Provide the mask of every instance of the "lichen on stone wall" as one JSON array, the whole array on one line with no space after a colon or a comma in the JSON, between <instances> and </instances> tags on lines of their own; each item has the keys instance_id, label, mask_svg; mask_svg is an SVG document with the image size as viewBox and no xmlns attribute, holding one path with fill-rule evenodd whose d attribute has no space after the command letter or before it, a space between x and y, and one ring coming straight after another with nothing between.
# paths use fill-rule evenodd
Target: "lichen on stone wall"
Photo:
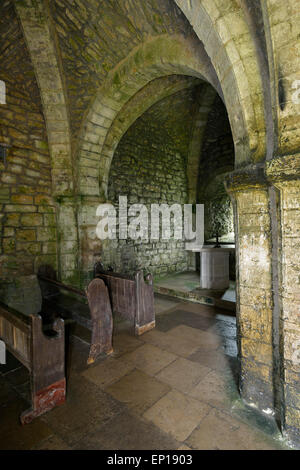
<instances>
[{"instance_id":1,"label":"lichen on stone wall","mask_svg":"<svg viewBox=\"0 0 300 470\"><path fill-rule=\"evenodd\" d=\"M0 76L6 83L7 100L5 105L0 105L0 140L9 146L6 161L0 163L0 176L1 180L0 199L1 216L0 221L1 241L0 264L0 277L6 281L20 275L29 275L35 272L41 264L50 264L56 268L56 227L55 206L51 194L52 189L51 180L51 165L48 147L47 136L39 91L31 61L26 46L21 27L15 13L13 3L7 0L2 7L0 22L1 50Z\"/></svg>"},{"instance_id":2,"label":"lichen on stone wall","mask_svg":"<svg viewBox=\"0 0 300 470\"><path fill-rule=\"evenodd\" d=\"M180 33L194 35L193 30L173 0L125 1L114 0L102 2L95 0L54 0L50 5L62 54L62 62L65 74L70 105L71 128L74 136L78 131L84 114L96 92L100 88L108 73L114 69L133 49L149 39L159 35ZM119 79L116 74L115 79L117 85Z\"/></svg>"}]
</instances>

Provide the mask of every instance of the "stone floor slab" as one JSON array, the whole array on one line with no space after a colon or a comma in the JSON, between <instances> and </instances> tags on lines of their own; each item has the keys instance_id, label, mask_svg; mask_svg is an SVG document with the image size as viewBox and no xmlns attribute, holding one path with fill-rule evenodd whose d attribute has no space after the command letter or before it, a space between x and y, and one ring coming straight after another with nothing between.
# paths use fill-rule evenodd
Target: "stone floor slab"
<instances>
[{"instance_id":1,"label":"stone floor slab","mask_svg":"<svg viewBox=\"0 0 300 470\"><path fill-rule=\"evenodd\" d=\"M133 333L131 334L124 332L121 333L113 336L113 347L114 353L113 351L112 357L119 357L126 353L133 351L140 346L143 345L144 335L140 337L136 337Z\"/></svg>"},{"instance_id":2,"label":"stone floor slab","mask_svg":"<svg viewBox=\"0 0 300 470\"><path fill-rule=\"evenodd\" d=\"M30 424L22 426L19 418L21 413L29 408L29 405L24 399L19 398L0 407L0 450L30 450L43 440L50 436L53 433L51 429L47 424L43 422L41 418L37 418Z\"/></svg>"},{"instance_id":3,"label":"stone floor slab","mask_svg":"<svg viewBox=\"0 0 300 470\"><path fill-rule=\"evenodd\" d=\"M161 381L166 383L172 387L184 393L189 392L212 370L208 368L196 363L183 358L179 358L171 364L166 367L159 373L155 376Z\"/></svg>"},{"instance_id":4,"label":"stone floor slab","mask_svg":"<svg viewBox=\"0 0 300 470\"><path fill-rule=\"evenodd\" d=\"M216 319L214 325L211 326L208 331L216 334L223 337L234 339L236 340L236 322L234 317L233 322L231 317L228 317L228 319L224 316L219 315Z\"/></svg>"},{"instance_id":5,"label":"stone floor slab","mask_svg":"<svg viewBox=\"0 0 300 470\"><path fill-rule=\"evenodd\" d=\"M123 360L132 364L132 365L150 375L155 375L162 369L168 365L172 362L176 360L177 356L169 352L163 350L151 344L145 344L134 351L123 356L122 357Z\"/></svg>"},{"instance_id":6,"label":"stone floor slab","mask_svg":"<svg viewBox=\"0 0 300 470\"><path fill-rule=\"evenodd\" d=\"M0 375L16 369L23 366L22 365L9 351L6 351L6 364L0 364Z\"/></svg>"},{"instance_id":7,"label":"stone floor slab","mask_svg":"<svg viewBox=\"0 0 300 470\"><path fill-rule=\"evenodd\" d=\"M148 343L150 343L162 349L178 355L178 356L187 357L194 353L198 349L198 345L196 342L192 342L180 337L174 342L174 337L170 336L169 333L164 333L157 330L153 330L143 335L143 340Z\"/></svg>"},{"instance_id":8,"label":"stone floor slab","mask_svg":"<svg viewBox=\"0 0 300 470\"><path fill-rule=\"evenodd\" d=\"M81 375L101 388L104 388L109 385L117 381L130 372L134 369L134 365L129 363L125 361L120 358L109 357L98 364L94 366L89 367L87 370L83 371Z\"/></svg>"},{"instance_id":9,"label":"stone floor slab","mask_svg":"<svg viewBox=\"0 0 300 470\"><path fill-rule=\"evenodd\" d=\"M23 366L21 366L14 370L7 372L4 376L7 381L13 386L16 386L21 385L29 381L30 378L28 370Z\"/></svg>"},{"instance_id":10,"label":"stone floor slab","mask_svg":"<svg viewBox=\"0 0 300 470\"><path fill-rule=\"evenodd\" d=\"M107 394L94 384L82 376L73 375L68 384L67 389L67 399L66 403L55 408L41 417L53 430L55 434L66 442L70 447L77 442L87 433L103 424L107 423L110 419L123 410L122 405Z\"/></svg>"},{"instance_id":11,"label":"stone floor slab","mask_svg":"<svg viewBox=\"0 0 300 470\"><path fill-rule=\"evenodd\" d=\"M180 301L170 297L157 294L156 294L154 298L155 309L155 313L156 315L160 314L164 314L168 312L172 309L177 306Z\"/></svg>"},{"instance_id":12,"label":"stone floor slab","mask_svg":"<svg viewBox=\"0 0 300 470\"><path fill-rule=\"evenodd\" d=\"M158 323L160 331L167 331L173 326L179 325L183 324L200 330L205 331L213 327L215 323L215 318L212 316L200 315L182 308L182 309L175 310L168 314L166 314L160 318Z\"/></svg>"},{"instance_id":13,"label":"stone floor slab","mask_svg":"<svg viewBox=\"0 0 300 470\"><path fill-rule=\"evenodd\" d=\"M172 338L176 341L179 339L196 344L197 344L197 349L202 351L219 349L222 345L222 341L218 335L205 331L185 325L182 324L168 331L168 336Z\"/></svg>"},{"instance_id":14,"label":"stone floor slab","mask_svg":"<svg viewBox=\"0 0 300 470\"><path fill-rule=\"evenodd\" d=\"M203 349L198 349L197 351L188 356L188 360L196 362L208 368L215 370L226 371L224 370L230 371L230 362L228 358L219 350L207 350L203 351Z\"/></svg>"},{"instance_id":15,"label":"stone floor slab","mask_svg":"<svg viewBox=\"0 0 300 470\"><path fill-rule=\"evenodd\" d=\"M32 450L71 450L71 447L66 444L62 439L55 435L52 435L35 446Z\"/></svg>"},{"instance_id":16,"label":"stone floor slab","mask_svg":"<svg viewBox=\"0 0 300 470\"><path fill-rule=\"evenodd\" d=\"M194 399L175 390L172 390L147 411L145 412L143 416L164 431L171 434L177 441L184 441L192 432L207 413L209 412L210 408L207 404L201 403Z\"/></svg>"},{"instance_id":17,"label":"stone floor slab","mask_svg":"<svg viewBox=\"0 0 300 470\"><path fill-rule=\"evenodd\" d=\"M277 449L275 442L271 447L269 442L266 442L262 434L250 428L227 414L213 408L208 415L203 419L196 430L191 434L186 443L194 449L199 450L248 450Z\"/></svg>"},{"instance_id":18,"label":"stone floor slab","mask_svg":"<svg viewBox=\"0 0 300 470\"><path fill-rule=\"evenodd\" d=\"M0 376L0 406L12 401L17 400L18 396L16 392L11 385L5 378L5 376Z\"/></svg>"},{"instance_id":19,"label":"stone floor slab","mask_svg":"<svg viewBox=\"0 0 300 470\"><path fill-rule=\"evenodd\" d=\"M171 389L169 386L148 375L143 372L136 369L112 385L108 386L105 390L117 400L124 404L138 414L142 414Z\"/></svg>"},{"instance_id":20,"label":"stone floor slab","mask_svg":"<svg viewBox=\"0 0 300 470\"><path fill-rule=\"evenodd\" d=\"M81 450L142 450L174 450L178 448L178 442L169 435L163 432L153 424L148 422L142 418L132 414L128 410L124 412L112 419L109 424L91 433L78 443L75 448Z\"/></svg>"},{"instance_id":21,"label":"stone floor slab","mask_svg":"<svg viewBox=\"0 0 300 470\"><path fill-rule=\"evenodd\" d=\"M227 409L231 407L235 400L239 398L238 389L237 391L236 385L233 378L229 375L224 375L215 371L210 371L192 390L188 391L189 395L197 399L205 402L211 405L220 409Z\"/></svg>"}]
</instances>

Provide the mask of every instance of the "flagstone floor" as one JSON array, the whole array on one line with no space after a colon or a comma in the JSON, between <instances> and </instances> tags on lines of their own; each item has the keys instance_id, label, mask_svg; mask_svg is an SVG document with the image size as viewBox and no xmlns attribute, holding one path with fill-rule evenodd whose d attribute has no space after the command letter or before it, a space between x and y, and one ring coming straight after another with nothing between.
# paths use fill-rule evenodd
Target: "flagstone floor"
<instances>
[{"instance_id":1,"label":"flagstone floor","mask_svg":"<svg viewBox=\"0 0 300 470\"><path fill-rule=\"evenodd\" d=\"M193 271L185 272L171 274L154 279L154 291L159 294L168 295L182 300L198 302L202 304L212 306L212 305L229 309L235 313L236 294L235 289L235 281L230 281L229 289L219 291L210 289L204 289L200 287L200 276L199 272Z\"/></svg>"},{"instance_id":2,"label":"flagstone floor","mask_svg":"<svg viewBox=\"0 0 300 470\"><path fill-rule=\"evenodd\" d=\"M22 428L18 420L19 414L28 407L29 386L27 370L10 355L6 366L0 366L0 449L87 449L132 450L151 449L155 450L224 449L282 449L286 448L273 424L245 406L239 397L236 383L237 371L235 318L217 308L180 301L157 295L156 301L157 327L139 338L134 336L130 324L117 321L114 336L114 353L108 358L102 358L89 368L86 364L88 354L87 331L78 328L70 338L68 350L67 388L67 402Z\"/></svg>"}]
</instances>

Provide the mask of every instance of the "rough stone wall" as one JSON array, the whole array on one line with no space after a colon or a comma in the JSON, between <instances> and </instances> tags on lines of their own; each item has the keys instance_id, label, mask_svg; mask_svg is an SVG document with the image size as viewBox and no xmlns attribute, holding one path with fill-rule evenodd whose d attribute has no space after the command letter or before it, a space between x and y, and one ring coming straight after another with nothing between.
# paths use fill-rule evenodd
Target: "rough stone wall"
<instances>
[{"instance_id":1,"label":"rough stone wall","mask_svg":"<svg viewBox=\"0 0 300 470\"><path fill-rule=\"evenodd\" d=\"M299 1L289 0L283 3L279 0L269 0L262 2L265 18L264 16L266 34L269 44L269 57L268 55L269 66L272 73L270 80L270 85L273 97L275 136L275 146L274 153L278 155L286 155L298 153L300 137L299 124L300 107L299 102L299 81L300 72L299 49L300 19L300 12Z\"/></svg>"},{"instance_id":2,"label":"rough stone wall","mask_svg":"<svg viewBox=\"0 0 300 470\"><path fill-rule=\"evenodd\" d=\"M12 2L6 1L1 6L0 28L1 48L0 78L6 82L7 97L7 105L0 105L0 143L4 142L10 146L6 162L0 162L0 207L1 211L0 226L1 235L0 272L1 279L10 279L16 276L31 274L36 271L41 264L51 264L56 268L56 230L55 209L51 193L51 166L48 148L46 131L39 91L32 66L19 23L16 16Z\"/></svg>"},{"instance_id":3,"label":"rough stone wall","mask_svg":"<svg viewBox=\"0 0 300 470\"><path fill-rule=\"evenodd\" d=\"M224 184L225 175L234 169L234 147L231 130L226 109L219 96L217 96L212 109L209 115L203 141L203 145L201 151L198 182L198 202L205 204L205 240L215 239L217 230L220 237L224 236L224 241L231 241L232 236L228 236L234 231L233 224L233 215L231 201L225 189Z\"/></svg>"},{"instance_id":4,"label":"rough stone wall","mask_svg":"<svg viewBox=\"0 0 300 470\"><path fill-rule=\"evenodd\" d=\"M117 204L119 195L127 195L129 204L142 203L149 207L151 203L183 204L187 202L186 156L188 149L189 137L192 127L193 90L185 90L160 101L135 122L122 139L115 153L110 172L109 189L109 200ZM181 240L139 241L126 241L113 242L110 247L103 252L103 259L106 263L113 262L119 270L132 270L138 267L145 267L155 275L184 271L187 267L187 253L184 249L184 244Z\"/></svg>"}]
</instances>

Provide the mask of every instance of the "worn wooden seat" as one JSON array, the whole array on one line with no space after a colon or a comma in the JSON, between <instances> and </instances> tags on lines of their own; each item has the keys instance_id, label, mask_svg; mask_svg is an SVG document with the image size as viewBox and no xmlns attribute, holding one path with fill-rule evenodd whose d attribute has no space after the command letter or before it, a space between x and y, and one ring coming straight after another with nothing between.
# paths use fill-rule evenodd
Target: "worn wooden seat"
<instances>
[{"instance_id":1,"label":"worn wooden seat","mask_svg":"<svg viewBox=\"0 0 300 470\"><path fill-rule=\"evenodd\" d=\"M15 310L0 302L0 337L5 343L7 350L13 354L30 372L32 408L22 413L20 418L22 424L30 423L34 418L65 402L66 394L65 365L65 352L64 321L61 319L57 319L52 326L52 334L46 335L42 329L42 319L40 315L36 314L28 316Z\"/></svg>"}]
</instances>

